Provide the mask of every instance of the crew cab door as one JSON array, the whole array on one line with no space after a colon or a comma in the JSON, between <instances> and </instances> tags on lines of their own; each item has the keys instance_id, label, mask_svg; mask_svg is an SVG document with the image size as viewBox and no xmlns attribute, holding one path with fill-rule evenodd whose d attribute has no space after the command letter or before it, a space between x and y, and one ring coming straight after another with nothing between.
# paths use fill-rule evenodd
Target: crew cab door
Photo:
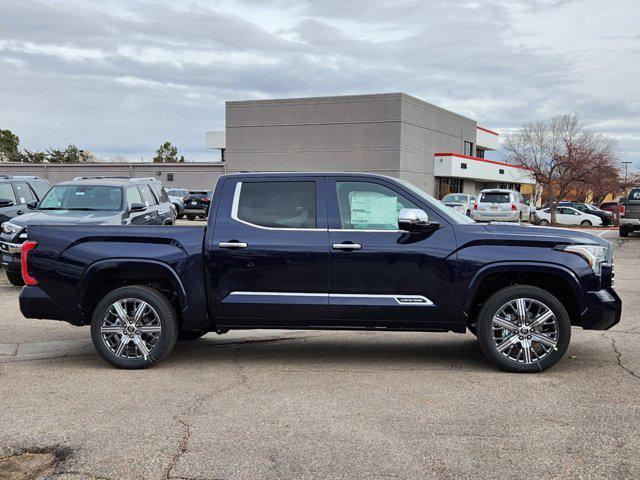
<instances>
[{"instance_id":1,"label":"crew cab door","mask_svg":"<svg viewBox=\"0 0 640 480\"><path fill-rule=\"evenodd\" d=\"M287 326L322 325L325 320L328 300L329 262L328 233L326 221L326 206L323 179L316 177L261 176L255 177L232 178L225 180L215 216L211 213L210 225L214 225L214 233L208 232L206 250L209 282L214 310L212 314L218 325L239 326Z\"/></svg>"},{"instance_id":2,"label":"crew cab door","mask_svg":"<svg viewBox=\"0 0 640 480\"><path fill-rule=\"evenodd\" d=\"M439 325L455 321L448 315L453 293L453 278L455 266L455 240L452 226L409 192L401 190L394 184L381 179L327 178L327 185L331 266L328 323L335 326L378 326L392 328L440 328ZM398 229L398 213L403 208L419 208L427 213L430 220L439 222L442 228L428 234L412 234Z\"/></svg>"}]
</instances>

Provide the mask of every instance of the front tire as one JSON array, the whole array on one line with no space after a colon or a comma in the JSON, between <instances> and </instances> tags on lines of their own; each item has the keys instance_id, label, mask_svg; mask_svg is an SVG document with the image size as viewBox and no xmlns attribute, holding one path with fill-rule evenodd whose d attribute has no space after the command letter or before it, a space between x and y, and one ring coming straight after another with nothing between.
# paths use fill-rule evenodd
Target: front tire
<instances>
[{"instance_id":1,"label":"front tire","mask_svg":"<svg viewBox=\"0 0 640 480\"><path fill-rule=\"evenodd\" d=\"M588 227L592 226L592 222L588 220L583 220L585 221L582 221L580 225L583 226Z\"/></svg>"},{"instance_id":2,"label":"front tire","mask_svg":"<svg viewBox=\"0 0 640 480\"><path fill-rule=\"evenodd\" d=\"M187 220L192 221L194 221L196 217L195 215L187 215Z\"/></svg>"},{"instance_id":3,"label":"front tire","mask_svg":"<svg viewBox=\"0 0 640 480\"><path fill-rule=\"evenodd\" d=\"M545 219L541 219L539 223L542 226L549 226L550 224L550 222L549 221Z\"/></svg>"},{"instance_id":4,"label":"front tire","mask_svg":"<svg viewBox=\"0 0 640 480\"><path fill-rule=\"evenodd\" d=\"M164 359L172 350L176 342L178 334L178 326L177 315L173 306L166 297L156 290L145 286L128 286L112 291L101 300L94 311L91 324L91 334L93 343L97 351L106 361L119 368L128 369L137 369L146 368Z\"/></svg>"},{"instance_id":5,"label":"front tire","mask_svg":"<svg viewBox=\"0 0 640 480\"><path fill-rule=\"evenodd\" d=\"M628 229L621 225L619 228L619 236L625 238L629 236L629 232L630 233Z\"/></svg>"},{"instance_id":6,"label":"front tire","mask_svg":"<svg viewBox=\"0 0 640 480\"><path fill-rule=\"evenodd\" d=\"M477 335L480 348L488 359L500 369L511 372L524 373L532 373L542 371L556 364L564 355L570 342L571 328L569 316L561 302L549 292L538 287L527 285L516 285L502 289L491 296L483 305L477 318Z\"/></svg>"},{"instance_id":7,"label":"front tire","mask_svg":"<svg viewBox=\"0 0 640 480\"><path fill-rule=\"evenodd\" d=\"M22 277L21 273L6 271L6 276L8 280L11 285L21 287L19 286L24 286L24 281Z\"/></svg>"}]
</instances>

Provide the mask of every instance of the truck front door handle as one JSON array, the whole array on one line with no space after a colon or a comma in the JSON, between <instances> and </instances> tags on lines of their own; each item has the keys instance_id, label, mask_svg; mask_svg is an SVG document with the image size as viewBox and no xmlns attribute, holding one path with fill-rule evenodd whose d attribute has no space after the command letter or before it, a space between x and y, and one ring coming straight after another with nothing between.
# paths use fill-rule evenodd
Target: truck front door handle
<instances>
[{"instance_id":1,"label":"truck front door handle","mask_svg":"<svg viewBox=\"0 0 640 480\"><path fill-rule=\"evenodd\" d=\"M334 243L333 245L332 243L332 248L336 250L358 250L362 248L362 245L357 243Z\"/></svg>"},{"instance_id":2,"label":"truck front door handle","mask_svg":"<svg viewBox=\"0 0 640 480\"><path fill-rule=\"evenodd\" d=\"M231 241L229 242L221 242L217 245L221 248L236 249L248 248L248 244L245 242L239 242Z\"/></svg>"}]
</instances>

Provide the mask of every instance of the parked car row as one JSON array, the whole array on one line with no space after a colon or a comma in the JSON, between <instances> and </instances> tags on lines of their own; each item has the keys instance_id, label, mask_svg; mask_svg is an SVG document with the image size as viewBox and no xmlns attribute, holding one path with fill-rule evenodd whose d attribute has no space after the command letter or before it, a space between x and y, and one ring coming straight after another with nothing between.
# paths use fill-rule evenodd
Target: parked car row
<instances>
[{"instance_id":1,"label":"parked car row","mask_svg":"<svg viewBox=\"0 0 640 480\"><path fill-rule=\"evenodd\" d=\"M0 180L0 215L1 225L0 242L1 264L10 283L18 286L24 284L21 273L20 254L23 243L27 240L27 227L34 225L150 225L161 226L174 225L177 217L195 218L194 213L206 218L210 203L208 195L200 195L201 191L191 192L185 189L171 189L171 197L156 178L103 177L76 177L73 181L63 182L51 187L47 180L31 176L2 176ZM192 193L198 197L196 211L192 201Z\"/></svg>"}]
</instances>

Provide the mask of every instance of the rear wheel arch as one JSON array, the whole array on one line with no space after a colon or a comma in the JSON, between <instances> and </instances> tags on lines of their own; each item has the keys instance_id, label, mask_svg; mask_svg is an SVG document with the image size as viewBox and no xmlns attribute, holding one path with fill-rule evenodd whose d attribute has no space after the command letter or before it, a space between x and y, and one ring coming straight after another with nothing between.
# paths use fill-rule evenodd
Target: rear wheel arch
<instances>
[{"instance_id":1,"label":"rear wheel arch","mask_svg":"<svg viewBox=\"0 0 640 480\"><path fill-rule=\"evenodd\" d=\"M495 266L478 272L469 286L464 302L463 311L466 317L468 326L473 328L478 314L483 304L492 294L505 287L516 285L528 285L537 287L547 291L560 300L567 311L573 325L579 325L580 314L583 309L582 290L578 280L572 272L557 265L514 264Z\"/></svg>"},{"instance_id":2,"label":"rear wheel arch","mask_svg":"<svg viewBox=\"0 0 640 480\"><path fill-rule=\"evenodd\" d=\"M126 286L137 285L147 286L157 290L167 297L173 305L180 320L182 319L182 313L189 305L187 295L180 279L172 268L161 262L152 260L118 259L108 259L94 263L87 268L78 288L78 302L80 306L84 323L89 323L94 310L103 297L115 290Z\"/></svg>"}]
</instances>

